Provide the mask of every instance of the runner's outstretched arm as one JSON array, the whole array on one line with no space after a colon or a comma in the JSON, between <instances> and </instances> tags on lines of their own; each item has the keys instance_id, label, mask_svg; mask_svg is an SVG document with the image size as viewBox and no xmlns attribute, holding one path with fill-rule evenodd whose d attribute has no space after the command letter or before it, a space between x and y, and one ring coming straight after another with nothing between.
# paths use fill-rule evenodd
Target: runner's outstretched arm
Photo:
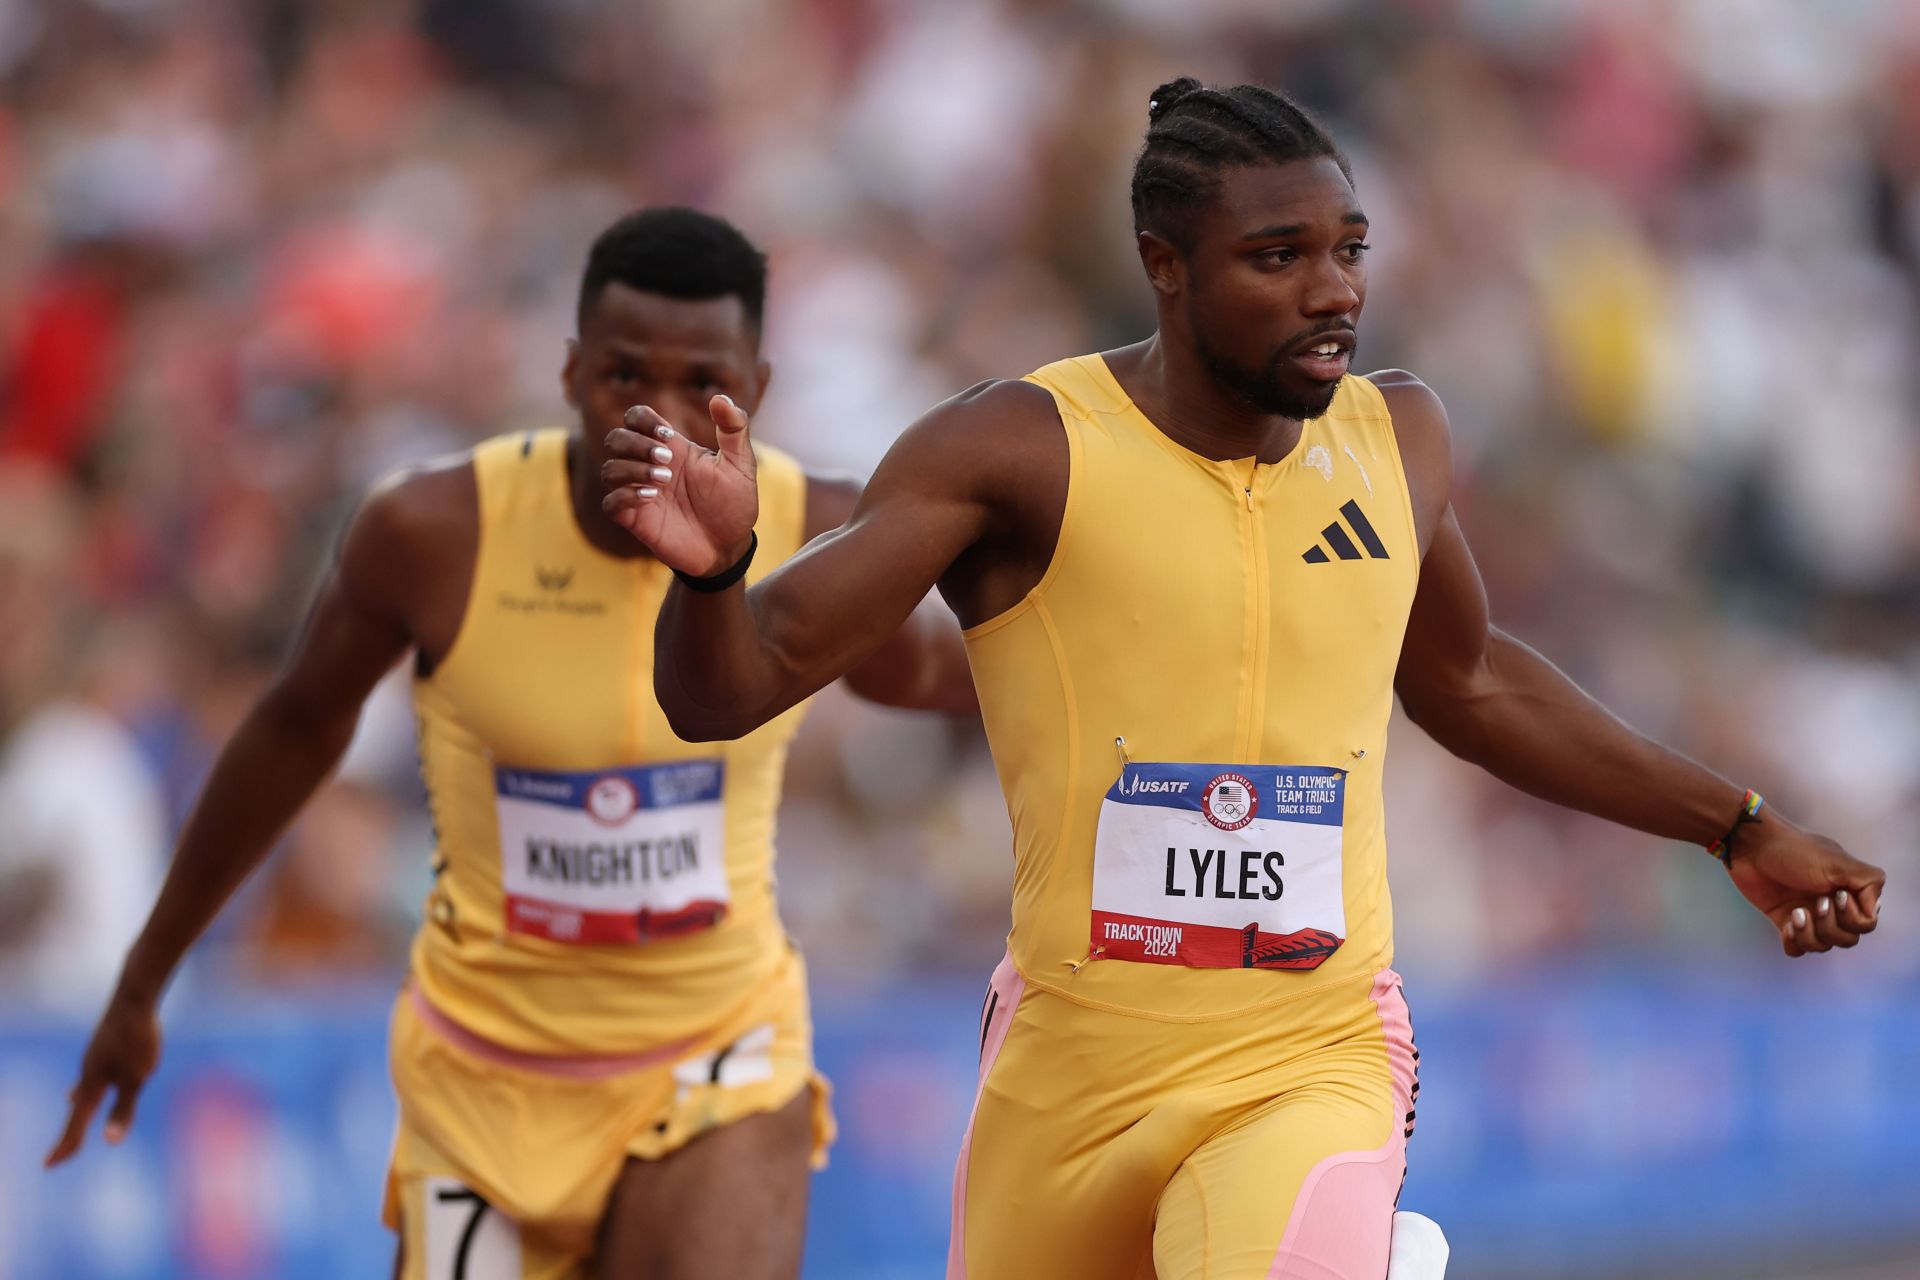
<instances>
[{"instance_id":1,"label":"runner's outstretched arm","mask_svg":"<svg viewBox=\"0 0 1920 1280\"><path fill-rule=\"evenodd\" d=\"M1023 445L1005 424L1033 416L1036 396L1053 413L1046 393L1024 383L989 383L936 407L905 432L885 457L847 523L819 538L749 591L739 583L708 593L677 584L668 594L656 631L655 692L676 734L691 741L733 738L747 732L871 658L970 549L1004 529L1010 494L1020 493ZM676 571L699 578L721 575L748 553L758 507L745 415L724 396L709 406L719 430L717 451L698 448L646 407L636 407L608 438L605 511Z\"/></svg>"},{"instance_id":2,"label":"runner's outstretched arm","mask_svg":"<svg viewBox=\"0 0 1920 1280\"><path fill-rule=\"evenodd\" d=\"M179 962L242 881L261 863L277 837L337 763L352 736L364 698L413 642L403 622L402 584L421 536L397 487L375 492L344 537L335 568L321 589L293 657L225 746L184 829L157 902L127 958L118 985L86 1049L65 1129L45 1161L51 1167L76 1153L109 1087L116 1095L105 1129L108 1141L120 1141L133 1119L137 1097L160 1057L157 1003Z\"/></svg>"},{"instance_id":3,"label":"runner's outstretched arm","mask_svg":"<svg viewBox=\"0 0 1920 1280\"><path fill-rule=\"evenodd\" d=\"M962 635L951 613L932 601L925 601L868 658L845 674L844 682L850 691L869 702L902 709L938 711L953 714L978 714L978 704ZM852 518L863 489L853 481L808 477L807 493L807 534L810 539L832 532Z\"/></svg>"},{"instance_id":4,"label":"runner's outstretched arm","mask_svg":"<svg viewBox=\"0 0 1920 1280\"><path fill-rule=\"evenodd\" d=\"M1445 416L1437 398L1424 387L1402 387L1389 397L1409 470L1427 473L1416 489L1436 511L1395 683L1408 716L1447 749L1529 794L1668 838L1709 846L1732 827L1746 796L1742 788L1626 726L1538 653L1490 624L1485 587L1445 494ZM1768 805L1735 841L1730 873L1741 893L1774 923L1789 956L1852 946L1875 927L1884 871L1853 857L1831 839L1800 830Z\"/></svg>"}]
</instances>

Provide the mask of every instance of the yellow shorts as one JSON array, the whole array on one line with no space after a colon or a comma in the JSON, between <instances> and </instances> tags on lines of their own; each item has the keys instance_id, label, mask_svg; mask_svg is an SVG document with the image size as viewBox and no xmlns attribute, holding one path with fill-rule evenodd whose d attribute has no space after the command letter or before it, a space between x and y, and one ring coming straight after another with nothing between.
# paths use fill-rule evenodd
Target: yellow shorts
<instances>
[{"instance_id":1,"label":"yellow shorts","mask_svg":"<svg viewBox=\"0 0 1920 1280\"><path fill-rule=\"evenodd\" d=\"M1390 969L1266 1009L1212 1021L1174 1023L1094 1009L1028 986L1009 960L996 971L983 1017L981 1086L956 1172L948 1280L1036 1277L1065 1280L1380 1280L1386 1275L1394 1208L1404 1176L1406 1139L1412 1134L1417 1060L1399 978Z\"/></svg>"},{"instance_id":2,"label":"yellow shorts","mask_svg":"<svg viewBox=\"0 0 1920 1280\"><path fill-rule=\"evenodd\" d=\"M651 1160L667 1156L701 1134L751 1115L778 1110L810 1086L814 1097L814 1166L820 1168L833 1135L827 1082L814 1069L804 963L792 951L765 986L699 1037L649 1053L621 1059L548 1058L507 1050L478 1038L426 1003L410 983L393 1014L390 1065L399 1101L399 1120L382 1217L403 1236L403 1280L558 1280L584 1275L608 1197L628 1158Z\"/></svg>"}]
</instances>

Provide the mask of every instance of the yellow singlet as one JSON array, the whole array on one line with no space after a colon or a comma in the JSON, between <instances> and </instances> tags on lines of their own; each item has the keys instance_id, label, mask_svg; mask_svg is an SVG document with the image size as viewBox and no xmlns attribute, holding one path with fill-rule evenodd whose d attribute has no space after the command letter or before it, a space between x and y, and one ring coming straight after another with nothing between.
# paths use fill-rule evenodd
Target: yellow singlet
<instances>
[{"instance_id":1,"label":"yellow singlet","mask_svg":"<svg viewBox=\"0 0 1920 1280\"><path fill-rule=\"evenodd\" d=\"M1349 376L1287 457L1271 465L1203 459L1172 442L1137 410L1098 355L1053 364L1030 376L1053 394L1069 441L1071 473L1058 545L1044 577L1020 604L967 633L984 718L1013 821L1016 860L1012 934L982 1010L980 1088L956 1167L948 1280L1036 1275L1062 1280L1151 1275L1167 1280L1383 1276L1413 1123L1417 1053L1392 954L1380 780L1395 671L1417 578L1418 551L1408 493L1385 400L1370 381Z\"/></svg>"},{"instance_id":2,"label":"yellow singlet","mask_svg":"<svg viewBox=\"0 0 1920 1280\"><path fill-rule=\"evenodd\" d=\"M789 953L773 896L773 836L786 752L802 711L798 706L735 743L687 744L673 735L652 693L654 624L672 575L652 557L618 558L587 542L570 508L564 430L553 429L495 438L473 453L480 512L479 548L465 617L447 658L414 685L422 766L437 835L436 881L412 955L412 979L431 1006L497 1047L548 1055L636 1053L697 1035L765 984ZM805 477L793 459L758 445L760 504L753 582L794 553L804 539Z\"/></svg>"},{"instance_id":3,"label":"yellow singlet","mask_svg":"<svg viewBox=\"0 0 1920 1280\"><path fill-rule=\"evenodd\" d=\"M1365 983L1391 963L1391 910L1386 883L1381 784L1393 682L1419 561L1410 500L1385 401L1370 381L1346 377L1326 415L1307 423L1296 448L1277 464L1207 460L1177 445L1144 418L1097 355L1056 362L1028 378L1053 393L1070 443L1070 484L1056 552L1043 578L1021 603L966 634L990 744L1014 824L1015 868L1010 957L1029 985L1094 1007L1180 1020L1218 1018L1350 982Z\"/></svg>"}]
</instances>

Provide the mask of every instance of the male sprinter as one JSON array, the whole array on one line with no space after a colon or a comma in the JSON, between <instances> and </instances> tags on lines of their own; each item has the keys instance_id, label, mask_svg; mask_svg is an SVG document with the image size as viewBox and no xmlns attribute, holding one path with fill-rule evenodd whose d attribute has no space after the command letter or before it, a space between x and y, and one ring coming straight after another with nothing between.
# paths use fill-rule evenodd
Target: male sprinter
<instances>
[{"instance_id":1,"label":"male sprinter","mask_svg":"<svg viewBox=\"0 0 1920 1280\"><path fill-rule=\"evenodd\" d=\"M108 1086L117 1090L107 1136L122 1136L159 1051L155 1002L182 955L339 758L369 689L406 652L414 653L422 767L437 829L436 880L394 1017L392 1064L401 1116L388 1186L387 1220L401 1232L400 1274L408 1278L604 1276L773 1280L798 1274L809 1164L830 1136L823 1083L813 1073L803 968L781 929L772 892L773 820L797 710L718 750L676 739L648 687L654 621L672 574L600 511L601 443L627 406L644 398L685 419L716 393L753 406L771 376L758 351L766 262L733 226L689 209L655 209L616 222L591 247L562 384L581 426L504 436L379 486L356 515L292 661L226 748L186 829L164 889L87 1052L67 1128L48 1162L72 1155ZM848 673L855 691L892 705L966 710L974 703L956 630L910 622ZM769 567L850 514L856 490L805 476L790 458L761 447L757 539Z\"/></svg>"},{"instance_id":2,"label":"male sprinter","mask_svg":"<svg viewBox=\"0 0 1920 1280\"><path fill-rule=\"evenodd\" d=\"M849 524L752 588L670 591L657 642L655 688L678 733L717 740L752 730L873 652L936 582L960 616L1015 835L1012 935L984 1008L982 1085L957 1172L949 1276L1069 1279L1382 1278L1413 1113L1415 1053L1392 953L1380 786L1392 695L1444 746L1531 793L1665 836L1718 847L1739 891L1774 922L1789 955L1851 945L1874 926L1883 873L1760 806L1759 798L1627 729L1528 648L1490 626L1481 580L1450 509L1448 421L1435 394L1405 372L1348 378L1365 287L1366 223L1338 149L1292 102L1258 87L1209 90L1186 78L1158 89L1132 188L1140 254L1158 303L1159 332L1139 344L977 387L925 415L885 458ZM729 582L754 553L755 465L741 408L716 399L717 453L637 406L610 444L608 512L703 589ZM649 458L664 443L672 479L655 480Z\"/></svg>"}]
</instances>

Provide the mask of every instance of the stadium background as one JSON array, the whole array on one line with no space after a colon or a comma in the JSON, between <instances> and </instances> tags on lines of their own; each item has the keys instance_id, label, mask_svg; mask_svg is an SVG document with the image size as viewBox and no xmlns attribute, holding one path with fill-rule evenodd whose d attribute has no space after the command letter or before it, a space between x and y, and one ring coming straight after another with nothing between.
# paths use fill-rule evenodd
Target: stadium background
<instances>
[{"instance_id":1,"label":"stadium background","mask_svg":"<svg viewBox=\"0 0 1920 1280\"><path fill-rule=\"evenodd\" d=\"M1791 964L1706 856L1532 803L1398 731L1388 801L1401 949L1427 1080L1404 1205L1434 1214L1455 1240L1454 1276L1920 1276L1920 928L1914 812L1920 783L1920 7L1897 0L1426 0L1422 2L727 0L601 6L584 0L0 0L0 1276L382 1275L391 1245L373 1219L390 1120L381 1037L428 866L404 685L383 688L344 767L199 951L167 1003L168 1051L130 1143L41 1175L82 1040L163 869L166 843L217 747L274 667L357 492L394 464L563 416L557 378L585 245L602 225L639 202L691 202L735 218L773 257L767 347L778 371L759 429L818 466L863 474L918 410L971 383L1144 334L1152 311L1129 245L1125 185L1152 85L1179 73L1283 85L1320 113L1351 154L1377 245L1360 367L1410 366L1441 391L1456 424L1461 510L1499 618L1620 711L1891 870L1885 927L1860 952ZM1006 818L978 729L882 712L822 695L793 756L780 855L786 918L812 961L824 1062L837 1078L845 1135L817 1189L807 1276L861 1280L938 1274L952 1160L971 1094L974 1017L1007 918Z\"/></svg>"}]
</instances>

